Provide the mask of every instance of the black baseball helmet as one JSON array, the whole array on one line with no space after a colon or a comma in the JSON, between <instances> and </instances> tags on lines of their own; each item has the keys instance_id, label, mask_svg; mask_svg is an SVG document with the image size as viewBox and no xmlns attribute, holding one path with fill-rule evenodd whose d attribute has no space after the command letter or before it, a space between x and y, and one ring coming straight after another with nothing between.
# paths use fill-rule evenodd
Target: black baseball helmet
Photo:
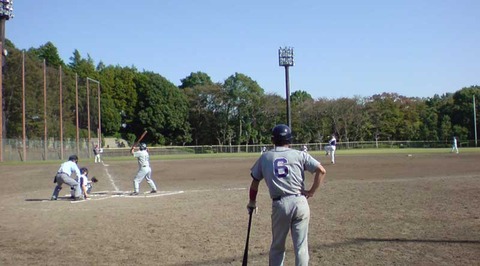
<instances>
[{"instance_id":1,"label":"black baseball helmet","mask_svg":"<svg viewBox=\"0 0 480 266\"><path fill-rule=\"evenodd\" d=\"M68 160L71 161L79 162L78 161L78 156L76 155L73 155L69 156Z\"/></svg>"},{"instance_id":2,"label":"black baseball helmet","mask_svg":"<svg viewBox=\"0 0 480 266\"><path fill-rule=\"evenodd\" d=\"M284 124L280 124L275 126L272 130L272 142L277 146L288 144L291 144L292 140L292 135L290 127Z\"/></svg>"},{"instance_id":3,"label":"black baseball helmet","mask_svg":"<svg viewBox=\"0 0 480 266\"><path fill-rule=\"evenodd\" d=\"M147 145L144 143L140 143L139 146L139 150L146 150L147 149Z\"/></svg>"}]
</instances>

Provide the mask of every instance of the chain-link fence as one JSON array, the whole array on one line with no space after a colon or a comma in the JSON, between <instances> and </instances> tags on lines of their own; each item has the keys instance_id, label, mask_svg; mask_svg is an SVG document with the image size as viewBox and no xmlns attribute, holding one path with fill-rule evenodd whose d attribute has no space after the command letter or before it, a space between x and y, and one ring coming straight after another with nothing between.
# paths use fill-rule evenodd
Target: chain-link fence
<instances>
[{"instance_id":1,"label":"chain-link fence","mask_svg":"<svg viewBox=\"0 0 480 266\"><path fill-rule=\"evenodd\" d=\"M93 145L86 139L79 139L78 148L75 139L67 139L63 141L63 150L61 149L62 145L59 140L49 140L46 146L43 140L27 140L25 150L23 147L23 142L19 139L6 139L4 142L4 161L26 161L49 160L63 160L72 154L76 154L81 158L93 158ZM149 147L149 151L150 155L202 154L229 153L261 153L263 147L269 149L273 147L270 143L262 145L215 145L193 146L173 146ZM365 149L386 148L393 149L416 148L450 148L452 144L446 141L369 141L362 142L337 142L337 150ZM103 158L130 156L130 147L122 147L120 148L103 148ZM301 151L305 145L309 152L323 151L327 143L309 143L307 144L294 144L290 146ZM464 141L459 143L459 148L471 147L475 147L475 141Z\"/></svg>"}]
</instances>

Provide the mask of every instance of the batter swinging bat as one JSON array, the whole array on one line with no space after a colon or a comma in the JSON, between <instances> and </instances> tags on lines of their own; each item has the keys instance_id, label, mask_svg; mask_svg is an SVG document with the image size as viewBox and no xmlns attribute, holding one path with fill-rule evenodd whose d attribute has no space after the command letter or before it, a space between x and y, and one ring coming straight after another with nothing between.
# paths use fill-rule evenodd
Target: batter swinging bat
<instances>
[{"instance_id":1,"label":"batter swinging bat","mask_svg":"<svg viewBox=\"0 0 480 266\"><path fill-rule=\"evenodd\" d=\"M248 262L248 256L249 238L250 233L252 218L253 210L249 210L249 218L247 234L246 242L243 259L242 266L247 266Z\"/></svg>"},{"instance_id":2,"label":"batter swinging bat","mask_svg":"<svg viewBox=\"0 0 480 266\"><path fill-rule=\"evenodd\" d=\"M146 129L143 133L138 139L132 146L131 149L132 147L132 149L140 143L143 139L147 133Z\"/></svg>"}]
</instances>

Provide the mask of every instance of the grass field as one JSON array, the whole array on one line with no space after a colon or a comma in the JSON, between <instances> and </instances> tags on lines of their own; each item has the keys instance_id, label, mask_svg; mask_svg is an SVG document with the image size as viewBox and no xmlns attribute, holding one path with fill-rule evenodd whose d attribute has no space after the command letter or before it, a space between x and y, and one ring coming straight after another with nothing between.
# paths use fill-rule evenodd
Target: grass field
<instances>
[{"instance_id":1,"label":"grass field","mask_svg":"<svg viewBox=\"0 0 480 266\"><path fill-rule=\"evenodd\" d=\"M259 154L215 154L188 157L162 156L152 158L153 177L160 190L159 194L128 197L137 165L133 158L105 158L105 164L94 164L92 160L80 159L80 166L86 166L100 181L94 188L94 195L90 201L70 202L67 198L57 201L49 201L54 185L51 180L61 162L0 163L0 236L0 265L241 265L248 219L246 208L250 181L249 170ZM339 150L334 164L321 152L312 155L324 163L327 170L327 182L313 198L309 199L311 214L309 238L311 265L478 265L480 250L480 151L476 149L461 149L459 154L451 154L448 149L400 149L396 150ZM268 265L268 251L271 237L270 224L270 201L265 184L261 183L258 199L259 211L253 218L250 242L250 265ZM286 265L293 265L294 260L290 238L287 243ZM144 181L141 187L142 193L150 190ZM64 188L60 195L67 195L70 189ZM307 186L313 179L307 175Z\"/></svg>"}]
</instances>

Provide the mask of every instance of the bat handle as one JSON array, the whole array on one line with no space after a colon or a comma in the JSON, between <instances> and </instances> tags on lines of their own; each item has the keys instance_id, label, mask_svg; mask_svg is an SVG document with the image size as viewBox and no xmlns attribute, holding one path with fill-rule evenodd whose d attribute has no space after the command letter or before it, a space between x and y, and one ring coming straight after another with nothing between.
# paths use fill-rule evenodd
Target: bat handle
<instances>
[{"instance_id":1,"label":"bat handle","mask_svg":"<svg viewBox=\"0 0 480 266\"><path fill-rule=\"evenodd\" d=\"M247 234L246 242L243 259L242 264L242 266L247 266L248 264L248 256L249 238L250 232L252 219L253 211L250 211L249 214L249 218Z\"/></svg>"}]
</instances>

